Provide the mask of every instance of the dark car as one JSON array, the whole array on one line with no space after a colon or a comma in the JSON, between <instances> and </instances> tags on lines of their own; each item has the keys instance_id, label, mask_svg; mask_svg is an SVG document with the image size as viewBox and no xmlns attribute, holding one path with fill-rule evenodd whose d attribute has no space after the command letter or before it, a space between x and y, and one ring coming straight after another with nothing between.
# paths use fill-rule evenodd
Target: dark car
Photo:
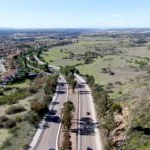
<instances>
[{"instance_id":1,"label":"dark car","mask_svg":"<svg viewBox=\"0 0 150 150\"><path fill-rule=\"evenodd\" d=\"M90 115L90 112L86 112L86 115Z\"/></svg>"},{"instance_id":2,"label":"dark car","mask_svg":"<svg viewBox=\"0 0 150 150\"><path fill-rule=\"evenodd\" d=\"M88 147L87 146L87 150L94 150L92 148Z\"/></svg>"}]
</instances>

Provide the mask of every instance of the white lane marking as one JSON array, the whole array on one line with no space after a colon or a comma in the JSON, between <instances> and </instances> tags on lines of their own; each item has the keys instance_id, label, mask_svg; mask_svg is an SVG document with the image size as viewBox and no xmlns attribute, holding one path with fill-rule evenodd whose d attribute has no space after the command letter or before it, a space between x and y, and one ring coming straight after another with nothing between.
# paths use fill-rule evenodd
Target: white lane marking
<instances>
[{"instance_id":1,"label":"white lane marking","mask_svg":"<svg viewBox=\"0 0 150 150\"><path fill-rule=\"evenodd\" d=\"M80 145L81 140L79 139L81 139L80 134L80 119L81 115L80 106L80 90L78 86L78 111L79 109L78 113L78 117L79 121L78 126L78 150L80 150L80 147L81 143Z\"/></svg>"},{"instance_id":2,"label":"white lane marking","mask_svg":"<svg viewBox=\"0 0 150 150\"><path fill-rule=\"evenodd\" d=\"M56 141L56 150L60 150L58 148L58 142L60 131L62 124L62 122L60 122L60 123L57 134ZM68 94L69 91L68 90L68 85L65 79L62 77L66 84L67 93L65 101L65 103L68 99L69 92Z\"/></svg>"}]
</instances>

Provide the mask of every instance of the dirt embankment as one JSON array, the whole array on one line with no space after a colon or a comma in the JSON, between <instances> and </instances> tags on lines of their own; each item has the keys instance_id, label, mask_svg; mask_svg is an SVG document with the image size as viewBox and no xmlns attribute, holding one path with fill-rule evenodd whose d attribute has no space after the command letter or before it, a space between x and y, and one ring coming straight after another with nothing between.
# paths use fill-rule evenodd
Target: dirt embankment
<instances>
[{"instance_id":1,"label":"dirt embankment","mask_svg":"<svg viewBox=\"0 0 150 150\"><path fill-rule=\"evenodd\" d=\"M127 128L130 118L130 113L129 108L125 107L126 108L123 108L122 114L116 114L115 117L115 122L116 128L111 132L112 142L114 146L118 145L122 140L123 137Z\"/></svg>"}]
</instances>

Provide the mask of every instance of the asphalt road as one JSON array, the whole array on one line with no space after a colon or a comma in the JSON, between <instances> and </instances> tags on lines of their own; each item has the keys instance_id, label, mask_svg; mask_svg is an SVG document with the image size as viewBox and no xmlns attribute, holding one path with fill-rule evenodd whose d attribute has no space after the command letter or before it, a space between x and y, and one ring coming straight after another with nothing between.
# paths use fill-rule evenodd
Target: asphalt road
<instances>
[{"instance_id":1,"label":"asphalt road","mask_svg":"<svg viewBox=\"0 0 150 150\"><path fill-rule=\"evenodd\" d=\"M48 150L51 146L54 149L56 149L58 134L59 134L59 130L61 122L60 117L59 117L61 114L61 109L63 105L63 104L67 99L67 91L68 89L65 81L63 78L60 78L59 81L59 83L64 83L66 84L59 84L59 87L58 85L57 91L58 95L56 100L52 105L54 112L47 116L48 125L47 126L39 143L36 149L37 150Z\"/></svg>"},{"instance_id":2,"label":"asphalt road","mask_svg":"<svg viewBox=\"0 0 150 150\"><path fill-rule=\"evenodd\" d=\"M86 150L89 146L91 149L92 150L101 150L103 149L102 141L100 138L98 127L98 124L96 120L95 112L93 102L91 96L91 92L87 85L80 80L80 78L77 78L78 83L79 99L79 107L78 124L78 150Z\"/></svg>"}]
</instances>

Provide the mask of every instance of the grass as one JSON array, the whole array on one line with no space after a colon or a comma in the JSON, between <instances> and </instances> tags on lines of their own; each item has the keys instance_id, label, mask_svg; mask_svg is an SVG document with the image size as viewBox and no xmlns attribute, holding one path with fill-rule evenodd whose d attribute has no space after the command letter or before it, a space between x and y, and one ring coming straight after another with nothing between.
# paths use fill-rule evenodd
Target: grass
<instances>
[{"instance_id":1,"label":"grass","mask_svg":"<svg viewBox=\"0 0 150 150\"><path fill-rule=\"evenodd\" d=\"M30 83L30 80L26 79L28 80L23 81L25 82L17 83L9 85L9 87L13 87L24 88L28 87Z\"/></svg>"},{"instance_id":2,"label":"grass","mask_svg":"<svg viewBox=\"0 0 150 150\"><path fill-rule=\"evenodd\" d=\"M0 97L0 105L7 104L12 104L18 102L18 100L24 99L25 98L29 96L30 95L29 92L25 91L20 91L22 92L14 92L8 95L3 95L5 96Z\"/></svg>"},{"instance_id":3,"label":"grass","mask_svg":"<svg viewBox=\"0 0 150 150\"><path fill-rule=\"evenodd\" d=\"M19 124L16 129L15 128L11 136L11 138L10 136L7 140L7 142L5 142L4 147L1 149L8 150L24 150L26 145L28 145L30 142L36 130L31 124L27 122L22 122L24 123Z\"/></svg>"},{"instance_id":4,"label":"grass","mask_svg":"<svg viewBox=\"0 0 150 150\"><path fill-rule=\"evenodd\" d=\"M0 129L0 145L2 145L2 143L10 136L10 132L9 134L8 129Z\"/></svg>"},{"instance_id":5,"label":"grass","mask_svg":"<svg viewBox=\"0 0 150 150\"><path fill-rule=\"evenodd\" d=\"M126 61L121 59L121 56L117 55L114 55L110 56L106 56L103 58L100 57L97 59L91 64L90 64L79 66L76 68L79 69L80 73L83 74L89 74L94 76L96 81L96 83L105 84L107 84L108 82L123 81L121 80L125 81L124 77L113 75L115 76L112 76L108 74L101 73L102 69L102 68L106 68L109 67L113 69L116 69L117 67L129 65Z\"/></svg>"}]
</instances>

